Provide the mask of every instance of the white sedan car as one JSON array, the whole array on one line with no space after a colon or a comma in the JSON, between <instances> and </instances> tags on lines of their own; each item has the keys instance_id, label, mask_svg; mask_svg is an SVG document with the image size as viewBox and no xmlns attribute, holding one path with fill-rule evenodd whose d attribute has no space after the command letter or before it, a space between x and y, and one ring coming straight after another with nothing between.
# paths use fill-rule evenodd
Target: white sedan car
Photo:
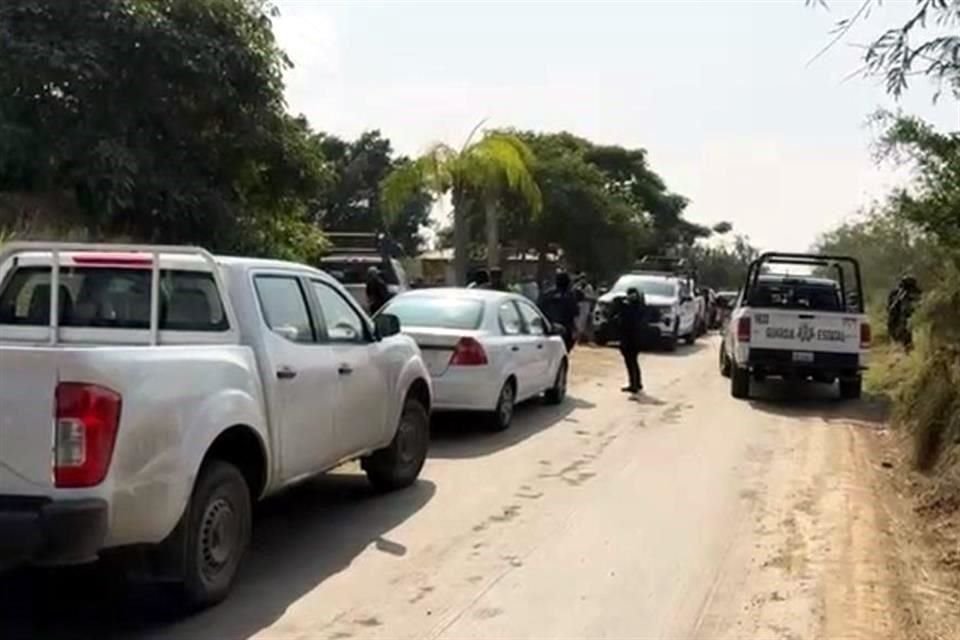
<instances>
[{"instance_id":1,"label":"white sedan car","mask_svg":"<svg viewBox=\"0 0 960 640\"><path fill-rule=\"evenodd\" d=\"M490 429L506 430L511 423L515 404L545 393L547 402L555 404L562 402L566 394L568 363L566 348L560 334L533 303L519 295L500 291L454 288L411 290L395 297L381 310L399 318L402 331L414 338L420 347L433 380L434 392L434 411L473 411L487 413Z\"/></svg>"}]
</instances>

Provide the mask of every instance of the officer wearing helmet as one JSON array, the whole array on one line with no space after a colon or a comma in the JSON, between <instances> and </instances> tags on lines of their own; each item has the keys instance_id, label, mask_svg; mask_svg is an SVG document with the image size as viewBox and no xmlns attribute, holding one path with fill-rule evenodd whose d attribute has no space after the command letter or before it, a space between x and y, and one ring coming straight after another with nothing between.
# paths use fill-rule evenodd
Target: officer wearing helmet
<instances>
[{"instance_id":1,"label":"officer wearing helmet","mask_svg":"<svg viewBox=\"0 0 960 640\"><path fill-rule=\"evenodd\" d=\"M888 333L892 340L901 344L908 350L912 348L912 331L910 327L910 320L916 305L922 293L914 276L908 274L903 276L895 289L888 294L887 310L888 316L887 321Z\"/></svg>"}]
</instances>

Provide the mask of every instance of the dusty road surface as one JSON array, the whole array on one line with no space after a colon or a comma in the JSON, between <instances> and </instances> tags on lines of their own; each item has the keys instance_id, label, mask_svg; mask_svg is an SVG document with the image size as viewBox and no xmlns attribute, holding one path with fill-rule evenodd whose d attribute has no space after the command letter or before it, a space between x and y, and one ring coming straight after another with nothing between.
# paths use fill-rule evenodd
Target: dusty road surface
<instances>
[{"instance_id":1,"label":"dusty road surface","mask_svg":"<svg viewBox=\"0 0 960 640\"><path fill-rule=\"evenodd\" d=\"M715 337L670 354L642 355L647 394L637 401L620 392L622 373L615 350L583 349L576 352L569 400L560 407L524 406L511 431L495 435L453 423L440 428L421 481L412 489L395 495L375 496L356 471L323 477L261 507L252 552L233 596L220 607L186 619L171 617L156 593L128 594L114 587L94 568L48 574L28 572L0 579L0 637L274 638L347 640L365 638L765 638L769 639L860 638L875 640L900 637L896 609L898 594L884 513L878 508L862 439L872 437L864 403L842 403L823 393L795 394L776 384L765 385L757 401L731 400L727 381L717 374Z\"/></svg>"}]
</instances>

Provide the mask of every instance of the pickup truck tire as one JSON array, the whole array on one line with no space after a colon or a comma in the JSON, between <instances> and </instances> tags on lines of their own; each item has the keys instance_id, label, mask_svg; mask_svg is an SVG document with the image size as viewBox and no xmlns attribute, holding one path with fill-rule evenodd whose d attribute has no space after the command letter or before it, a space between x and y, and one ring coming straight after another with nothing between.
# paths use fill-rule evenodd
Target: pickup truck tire
<instances>
[{"instance_id":1,"label":"pickup truck tire","mask_svg":"<svg viewBox=\"0 0 960 640\"><path fill-rule=\"evenodd\" d=\"M738 399L745 399L749 398L750 392L751 378L749 370L745 368L731 365L731 396Z\"/></svg>"},{"instance_id":2,"label":"pickup truck tire","mask_svg":"<svg viewBox=\"0 0 960 640\"><path fill-rule=\"evenodd\" d=\"M841 378L839 382L840 397L844 399L859 399L862 394L862 376L857 376L853 378Z\"/></svg>"},{"instance_id":3,"label":"pickup truck tire","mask_svg":"<svg viewBox=\"0 0 960 640\"><path fill-rule=\"evenodd\" d=\"M181 599L186 607L193 610L205 608L221 602L227 597L250 541L252 525L252 509L249 489L243 476L234 465L218 460L210 460L202 467L187 510L186 550Z\"/></svg>"},{"instance_id":4,"label":"pickup truck tire","mask_svg":"<svg viewBox=\"0 0 960 640\"><path fill-rule=\"evenodd\" d=\"M689 334L684 337L685 343L688 345L694 345L698 337L698 333L697 328L693 328Z\"/></svg>"},{"instance_id":5,"label":"pickup truck tire","mask_svg":"<svg viewBox=\"0 0 960 640\"><path fill-rule=\"evenodd\" d=\"M405 488L413 484L417 479L426 459L430 436L430 421L428 412L416 398L408 397L405 402L394 438L388 446L374 452L362 460L362 467L366 473L371 484L379 491L386 492Z\"/></svg>"},{"instance_id":6,"label":"pickup truck tire","mask_svg":"<svg viewBox=\"0 0 960 640\"><path fill-rule=\"evenodd\" d=\"M672 333L662 340L665 348L668 352L672 352L676 351L678 338L678 321L679 320L675 321Z\"/></svg>"},{"instance_id":7,"label":"pickup truck tire","mask_svg":"<svg viewBox=\"0 0 960 640\"><path fill-rule=\"evenodd\" d=\"M725 352L725 347L722 343L719 352L719 368L721 376L728 378L731 376L731 363Z\"/></svg>"},{"instance_id":8,"label":"pickup truck tire","mask_svg":"<svg viewBox=\"0 0 960 640\"><path fill-rule=\"evenodd\" d=\"M560 364L554 382L554 386L546 391L544 398L546 403L552 405L557 405L562 403L566 396L567 386L568 364L566 360L562 360Z\"/></svg>"},{"instance_id":9,"label":"pickup truck tire","mask_svg":"<svg viewBox=\"0 0 960 640\"><path fill-rule=\"evenodd\" d=\"M510 426L514 414L516 399L516 385L512 379L508 379L504 384L500 392L495 410L487 416L487 427L492 431L498 432L507 430Z\"/></svg>"}]
</instances>

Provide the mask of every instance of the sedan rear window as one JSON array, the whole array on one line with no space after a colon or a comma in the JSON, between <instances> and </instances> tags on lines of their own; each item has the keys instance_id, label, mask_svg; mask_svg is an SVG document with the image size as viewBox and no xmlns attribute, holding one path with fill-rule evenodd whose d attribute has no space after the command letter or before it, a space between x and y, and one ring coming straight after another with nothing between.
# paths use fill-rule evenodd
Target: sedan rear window
<instances>
[{"instance_id":1,"label":"sedan rear window","mask_svg":"<svg viewBox=\"0 0 960 640\"><path fill-rule=\"evenodd\" d=\"M427 296L413 296L407 295L392 299L382 311L398 317L402 327L413 326L468 330L476 330L480 325L482 320L484 304L476 299Z\"/></svg>"},{"instance_id":2,"label":"sedan rear window","mask_svg":"<svg viewBox=\"0 0 960 640\"><path fill-rule=\"evenodd\" d=\"M150 322L150 293L151 271L143 269L63 266L60 270L58 301L60 318L59 323L61 327L148 329ZM214 278L209 272L178 270L160 270L160 330L199 331L226 331L229 325ZM0 292L0 325L45 326L49 324L51 288L51 269L46 266L18 268L8 276Z\"/></svg>"}]
</instances>

